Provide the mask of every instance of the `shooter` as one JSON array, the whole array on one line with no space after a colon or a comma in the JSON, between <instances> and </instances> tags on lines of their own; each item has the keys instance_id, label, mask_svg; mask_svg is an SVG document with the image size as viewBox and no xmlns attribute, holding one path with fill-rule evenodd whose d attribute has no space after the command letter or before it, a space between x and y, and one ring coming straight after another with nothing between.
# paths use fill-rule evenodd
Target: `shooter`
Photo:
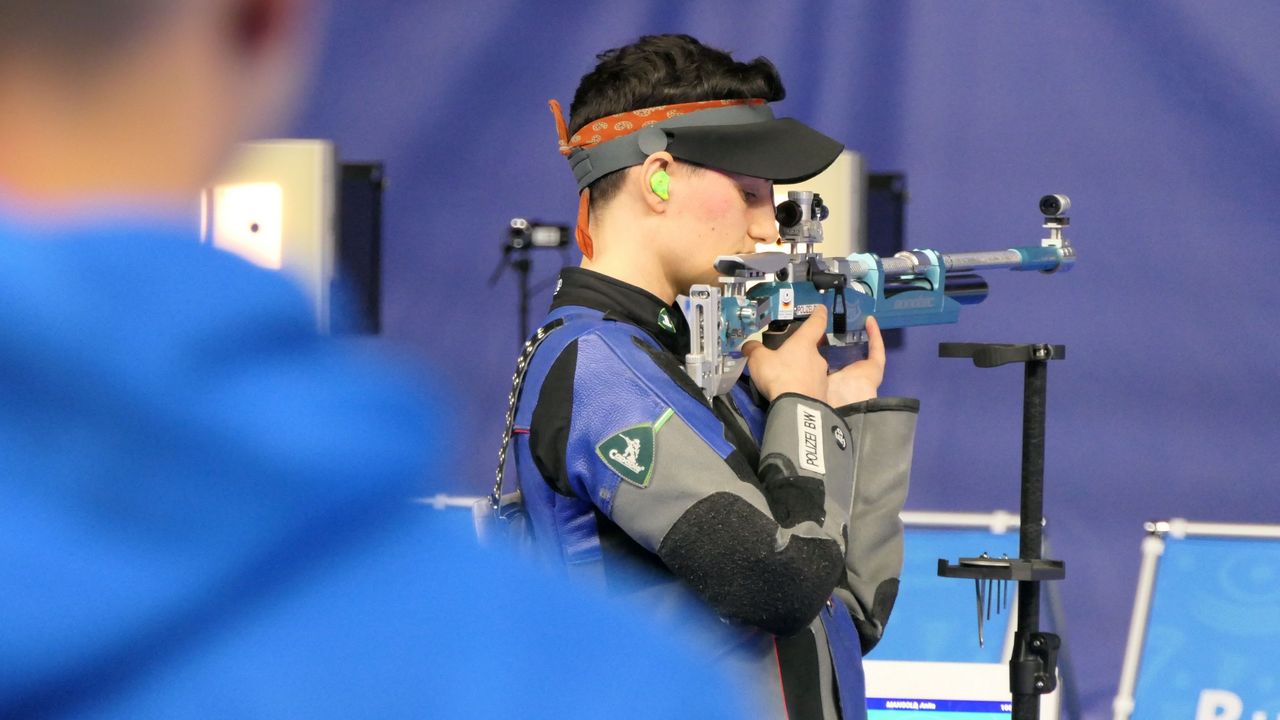
<instances>
[{"instance_id":1,"label":"shooter","mask_svg":"<svg viewBox=\"0 0 1280 720\"><path fill-rule=\"evenodd\" d=\"M575 575L642 599L652 609L692 604L705 612L700 632L713 634L761 693L761 714L798 720L866 717L861 658L880 639L896 596L902 557L901 508L906 496L918 402L912 399L876 397L884 370L884 348L875 321L867 322L869 356L830 375L818 348L828 323L822 307L776 350L751 342L744 348L751 376L708 398L684 371L691 335L676 296L717 280L716 260L777 240L772 183L808 180L833 162L843 146L793 119L775 118L772 105L786 94L774 66L763 57L743 63L686 35L651 36L605 53L577 89L567 124L553 101L561 147L573 170L581 200L576 238L585 256L581 267L564 270L550 312L526 348L508 427L525 502L539 545ZM561 668L589 679L597 668Z\"/></svg>"}]
</instances>

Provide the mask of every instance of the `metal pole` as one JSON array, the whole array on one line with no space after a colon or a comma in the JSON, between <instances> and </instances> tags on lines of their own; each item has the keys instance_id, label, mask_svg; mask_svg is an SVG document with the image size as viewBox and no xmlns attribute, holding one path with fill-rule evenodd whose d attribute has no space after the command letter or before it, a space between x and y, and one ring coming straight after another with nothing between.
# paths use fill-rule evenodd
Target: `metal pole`
<instances>
[{"instance_id":1,"label":"metal pole","mask_svg":"<svg viewBox=\"0 0 1280 720\"><path fill-rule=\"evenodd\" d=\"M1020 560L1040 560L1042 555L1044 483L1044 457L1047 374L1047 362L1043 360L1031 360L1025 363L1022 457L1020 548ZM1023 581L1018 583L1018 619L1013 662L1025 655L1025 644L1029 642L1031 634L1039 632L1040 598L1038 581ZM1014 693L1013 698L1013 720L1039 720L1040 695L1035 693Z\"/></svg>"},{"instance_id":2,"label":"metal pole","mask_svg":"<svg viewBox=\"0 0 1280 720\"><path fill-rule=\"evenodd\" d=\"M520 327L519 342L523 344L529 337L529 305L530 301L529 284L529 277L531 269L531 262L527 248L519 248L516 260L512 263L517 272L518 280Z\"/></svg>"}]
</instances>

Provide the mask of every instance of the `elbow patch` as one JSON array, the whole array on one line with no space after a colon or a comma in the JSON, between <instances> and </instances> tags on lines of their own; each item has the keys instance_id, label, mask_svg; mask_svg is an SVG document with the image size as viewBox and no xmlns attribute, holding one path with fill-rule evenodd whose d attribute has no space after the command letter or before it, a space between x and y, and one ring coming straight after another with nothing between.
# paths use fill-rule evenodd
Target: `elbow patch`
<instances>
[{"instance_id":1,"label":"elbow patch","mask_svg":"<svg viewBox=\"0 0 1280 720\"><path fill-rule=\"evenodd\" d=\"M760 486L774 516L782 527L790 528L803 522L812 522L821 526L826 520L825 502L826 498L825 485L821 479L799 475L789 457L775 453L764 458L760 473Z\"/></svg>"},{"instance_id":2,"label":"elbow patch","mask_svg":"<svg viewBox=\"0 0 1280 720\"><path fill-rule=\"evenodd\" d=\"M718 492L700 500L683 513L663 539L657 551L661 559L675 573L680 576L722 616L785 636L807 626L818 614L845 569L840 546L832 539L781 535L779 525L741 497L727 492Z\"/></svg>"}]
</instances>

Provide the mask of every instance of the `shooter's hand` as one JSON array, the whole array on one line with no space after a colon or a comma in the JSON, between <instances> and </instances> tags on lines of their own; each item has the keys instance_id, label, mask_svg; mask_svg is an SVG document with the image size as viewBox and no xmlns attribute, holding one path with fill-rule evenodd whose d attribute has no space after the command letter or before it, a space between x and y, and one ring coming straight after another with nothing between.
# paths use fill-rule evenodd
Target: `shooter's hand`
<instances>
[{"instance_id":1,"label":"shooter's hand","mask_svg":"<svg viewBox=\"0 0 1280 720\"><path fill-rule=\"evenodd\" d=\"M885 366L885 348L879 327L874 317L868 316L866 322L866 330L868 337L868 358L850 364L827 377L827 394L824 399L834 408L875 398L883 378Z\"/></svg>"},{"instance_id":2,"label":"shooter's hand","mask_svg":"<svg viewBox=\"0 0 1280 720\"><path fill-rule=\"evenodd\" d=\"M824 401L828 394L827 363L818 351L818 346L825 338L827 323L827 314L825 306L819 306L782 345L775 350L770 350L757 341L749 341L743 345L742 351L747 358L752 381L765 398L771 401L782 394L795 393Z\"/></svg>"}]
</instances>

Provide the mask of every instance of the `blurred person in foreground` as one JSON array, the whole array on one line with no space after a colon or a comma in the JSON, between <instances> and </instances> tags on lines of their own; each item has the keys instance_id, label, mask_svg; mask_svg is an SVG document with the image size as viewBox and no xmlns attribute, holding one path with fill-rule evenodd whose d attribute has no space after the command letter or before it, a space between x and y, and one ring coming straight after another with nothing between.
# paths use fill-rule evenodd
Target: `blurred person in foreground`
<instances>
[{"instance_id":1,"label":"blurred person in foreground","mask_svg":"<svg viewBox=\"0 0 1280 720\"><path fill-rule=\"evenodd\" d=\"M657 639L659 633L471 550L471 537L443 530L409 501L440 464L438 411L396 367L316 334L306 300L287 280L199 243L188 214L198 191L237 139L268 131L285 112L304 72L318 8L303 0L0 0L0 544L0 717L735 717L735 691L687 650ZM562 673L570 663L619 667L594 685L599 692L571 699L545 691L546 673ZM512 592L523 598L516 608L496 605Z\"/></svg>"},{"instance_id":2,"label":"blurred person in foreground","mask_svg":"<svg viewBox=\"0 0 1280 720\"><path fill-rule=\"evenodd\" d=\"M757 244L777 241L772 183L797 183L815 176L835 160L843 146L793 119L775 117L771 104L784 98L782 80L767 58L739 61L686 35L662 35L604 52L578 85L567 124L553 101L562 152L569 159L580 195L578 238L584 256L581 267L564 269L519 397L513 439L521 489L538 543L577 577L600 583L621 596L643 597L654 616L669 607L700 608L706 620L700 626L761 694L766 713L795 720L855 720L866 717L861 658L882 636L897 594L903 555L901 510L906 497L918 401L877 395L886 360L877 326L868 318L869 357L831 373L818 349L828 321L822 305L775 351L753 342L744 346L750 372L729 391L708 398L684 370L691 332L677 298L697 283L717 284L716 257L754 252Z\"/></svg>"}]
</instances>

